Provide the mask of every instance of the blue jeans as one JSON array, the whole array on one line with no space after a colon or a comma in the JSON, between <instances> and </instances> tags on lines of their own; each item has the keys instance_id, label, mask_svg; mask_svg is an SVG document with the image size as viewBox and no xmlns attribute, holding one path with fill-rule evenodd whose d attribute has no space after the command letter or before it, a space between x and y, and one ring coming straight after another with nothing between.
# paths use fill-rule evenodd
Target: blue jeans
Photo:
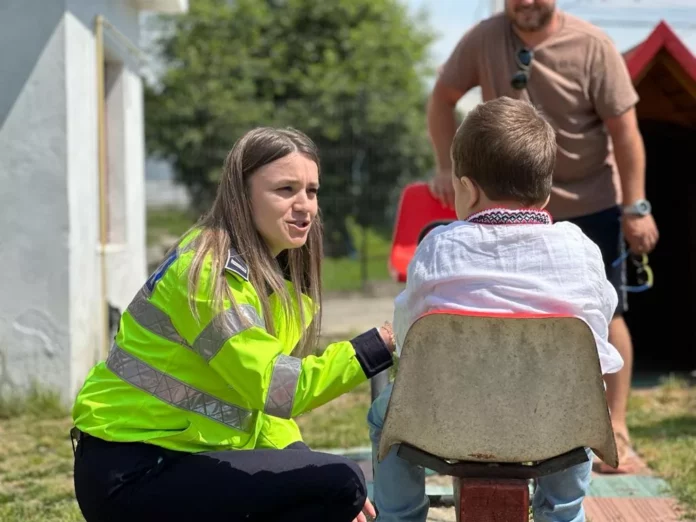
<instances>
[{"instance_id":1,"label":"blue jeans","mask_svg":"<svg viewBox=\"0 0 696 522\"><path fill-rule=\"evenodd\" d=\"M425 471L422 467L412 464L396 455L396 449L394 446L382 462L377 461L378 448L387 407L391 394L393 383L390 383L372 404L367 416L370 432L374 479L374 496L375 506L379 513L376 522L425 522L427 517L429 501L425 493ZM590 484L592 453L588 448L589 461L560 472L538 479L532 503L535 522L585 522L585 515L582 503Z\"/></svg>"}]
</instances>

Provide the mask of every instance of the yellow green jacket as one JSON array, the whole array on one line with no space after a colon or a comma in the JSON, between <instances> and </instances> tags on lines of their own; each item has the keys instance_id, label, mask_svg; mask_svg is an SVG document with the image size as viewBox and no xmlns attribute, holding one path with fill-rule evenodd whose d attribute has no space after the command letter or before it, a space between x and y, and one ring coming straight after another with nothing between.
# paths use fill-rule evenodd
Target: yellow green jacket
<instances>
[{"instance_id":1,"label":"yellow green jacket","mask_svg":"<svg viewBox=\"0 0 696 522\"><path fill-rule=\"evenodd\" d=\"M225 274L237 306L225 303L224 316L213 322L214 314L206 296L211 263L204 264L197 297L199 320L190 312L188 297L188 270L195 252L191 246L195 233L185 239L149 278L122 315L119 330L106 360L93 367L76 399L73 411L74 424L83 432L108 441L150 443L174 450L190 452L264 448L282 448L302 439L294 417L318 407L346 392L390 366L392 358L375 328L351 340L332 344L320 355L299 359L290 355L300 338L301 326L286 322L278 300L270 296L276 336L266 332L258 295L248 278L248 266L233 248L228 255Z\"/></svg>"}]
</instances>

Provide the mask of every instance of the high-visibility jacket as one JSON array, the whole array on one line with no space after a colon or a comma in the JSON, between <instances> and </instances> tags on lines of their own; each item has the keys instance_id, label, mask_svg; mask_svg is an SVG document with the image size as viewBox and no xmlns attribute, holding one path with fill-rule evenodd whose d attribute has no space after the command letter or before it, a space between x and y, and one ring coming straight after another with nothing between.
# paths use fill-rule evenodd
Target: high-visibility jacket
<instances>
[{"instance_id":1,"label":"high-visibility jacket","mask_svg":"<svg viewBox=\"0 0 696 522\"><path fill-rule=\"evenodd\" d=\"M199 320L191 313L188 297L188 271L196 250L192 246L197 232L192 232L149 278L122 315L119 329L106 361L100 362L90 371L74 405L73 416L75 426L83 432L108 441L150 443L174 450L191 452L262 448L281 448L303 439L292 418L309 411L348 391L391 365L392 358L375 328L351 340L332 344L319 356L310 356L300 359L289 355L301 337L301 325L288 323L276 296L271 294L270 301L276 333L271 336L265 329L259 297L248 277L249 267L233 248L228 255L225 274L237 306L225 301L223 315L216 320L207 295L211 265L209 257L203 264L197 296ZM308 297L304 305L311 309L313 305Z\"/></svg>"}]
</instances>

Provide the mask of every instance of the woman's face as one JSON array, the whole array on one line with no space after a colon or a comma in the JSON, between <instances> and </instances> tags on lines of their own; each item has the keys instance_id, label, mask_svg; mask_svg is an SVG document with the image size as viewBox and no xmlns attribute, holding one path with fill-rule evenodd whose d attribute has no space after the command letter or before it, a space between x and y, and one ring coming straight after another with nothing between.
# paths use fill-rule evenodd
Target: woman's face
<instances>
[{"instance_id":1,"label":"woman's face","mask_svg":"<svg viewBox=\"0 0 696 522\"><path fill-rule=\"evenodd\" d=\"M293 153L260 168L250 177L249 186L254 223L258 231L267 244L274 256L287 249L302 247L306 243L311 224L318 212L317 192L319 187L319 176L317 164L300 153Z\"/></svg>"}]
</instances>

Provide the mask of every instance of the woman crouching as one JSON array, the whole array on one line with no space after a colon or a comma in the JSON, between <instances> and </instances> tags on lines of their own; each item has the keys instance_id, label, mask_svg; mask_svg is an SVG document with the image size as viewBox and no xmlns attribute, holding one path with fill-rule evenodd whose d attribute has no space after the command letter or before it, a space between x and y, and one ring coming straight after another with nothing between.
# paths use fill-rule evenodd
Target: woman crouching
<instances>
[{"instance_id":1,"label":"woman crouching","mask_svg":"<svg viewBox=\"0 0 696 522\"><path fill-rule=\"evenodd\" d=\"M74 404L72 437L78 441L75 453L75 491L86 521L185 520L345 522L366 520L363 511L374 516L361 470L348 459L308 450L293 418L318 407L348 391L392 365L393 342L389 326L370 330L349 341L332 344L319 356L313 355L320 328L322 230L318 215L319 161L317 149L308 137L295 130L259 128L244 135L228 155L213 208L182 239L140 289L121 318L119 329L107 359L93 367Z\"/></svg>"}]
</instances>

